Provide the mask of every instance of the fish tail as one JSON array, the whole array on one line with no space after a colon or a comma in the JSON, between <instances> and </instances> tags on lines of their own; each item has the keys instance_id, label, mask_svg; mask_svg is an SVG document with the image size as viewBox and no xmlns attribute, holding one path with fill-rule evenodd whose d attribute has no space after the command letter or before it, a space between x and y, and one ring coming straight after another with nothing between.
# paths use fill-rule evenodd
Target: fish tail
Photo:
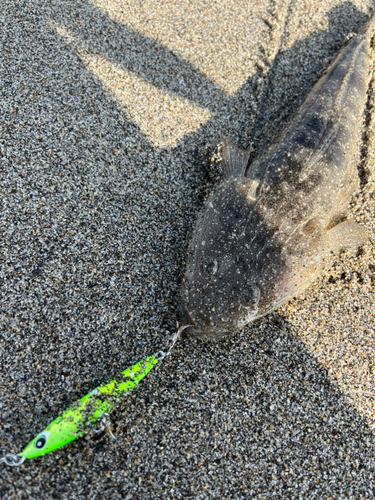
<instances>
[{"instance_id":1,"label":"fish tail","mask_svg":"<svg viewBox=\"0 0 375 500\"><path fill-rule=\"evenodd\" d=\"M366 35L372 38L375 32L375 15L374 14L369 20L362 28L359 32L359 35Z\"/></svg>"}]
</instances>

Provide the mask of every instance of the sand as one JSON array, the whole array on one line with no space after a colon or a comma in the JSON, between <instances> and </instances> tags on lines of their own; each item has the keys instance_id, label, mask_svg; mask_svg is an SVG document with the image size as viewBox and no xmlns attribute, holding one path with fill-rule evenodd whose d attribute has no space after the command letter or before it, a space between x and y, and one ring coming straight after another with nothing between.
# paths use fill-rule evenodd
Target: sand
<instances>
[{"instance_id":1,"label":"sand","mask_svg":"<svg viewBox=\"0 0 375 500\"><path fill-rule=\"evenodd\" d=\"M225 137L257 154L280 131L346 38L364 25L375 8L371 0L282 0L245 1L233 0L151 0L3 1L0 6L1 107L0 138L1 237L0 242L0 451L18 452L66 407L125 368L160 349L167 349L175 329L179 290L184 271L187 246L199 209L220 178L217 144ZM25 462L19 469L0 465L0 498L5 499L271 499L363 499L375 496L375 300L374 228L375 224L375 124L371 83L368 102L364 104L365 125L359 163L361 189L350 207L351 215L367 229L370 242L358 256L343 255L334 259L320 279L304 294L230 338L213 344L185 337L177 342L172 356L159 365L110 416L115 441L108 433L92 434L42 458Z\"/></svg>"}]
</instances>

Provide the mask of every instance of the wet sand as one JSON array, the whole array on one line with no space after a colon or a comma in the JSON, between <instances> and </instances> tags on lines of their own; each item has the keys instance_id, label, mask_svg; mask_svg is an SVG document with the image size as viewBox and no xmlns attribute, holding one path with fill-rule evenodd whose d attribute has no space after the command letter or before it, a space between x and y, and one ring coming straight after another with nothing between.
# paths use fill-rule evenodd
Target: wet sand
<instances>
[{"instance_id":1,"label":"wet sand","mask_svg":"<svg viewBox=\"0 0 375 500\"><path fill-rule=\"evenodd\" d=\"M1 194L0 285L0 449L18 452L70 404L137 361L169 345L175 326L179 290L184 271L187 247L197 213L220 177L216 145L225 137L257 154L278 134L348 35L360 31L375 7L372 1L284 0L241 2L232 0L163 2L150 0L30 1L8 1L1 3L1 60L0 185ZM229 339L211 344L186 337L177 342L172 356L155 369L111 416L113 439L104 433L77 440L64 448L14 469L0 465L0 498L5 499L207 499L351 499L374 498L375 446L375 245L375 121L372 84L364 108L364 129L358 164L362 187L350 208L351 215L367 229L370 242L358 255L335 258L322 276L307 292Z\"/></svg>"}]
</instances>

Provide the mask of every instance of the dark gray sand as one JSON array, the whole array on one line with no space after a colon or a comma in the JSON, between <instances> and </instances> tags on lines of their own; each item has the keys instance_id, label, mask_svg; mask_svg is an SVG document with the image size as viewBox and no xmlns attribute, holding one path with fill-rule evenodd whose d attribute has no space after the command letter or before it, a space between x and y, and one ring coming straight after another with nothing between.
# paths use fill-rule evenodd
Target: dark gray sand
<instances>
[{"instance_id":1,"label":"dark gray sand","mask_svg":"<svg viewBox=\"0 0 375 500\"><path fill-rule=\"evenodd\" d=\"M372 0L268 0L257 1L221 0L113 0L70 1L4 0L0 4L1 101L0 144L1 160L0 320L0 450L19 452L29 441L70 404L133 363L169 345L173 331L188 242L199 208L218 180L221 165L215 161L216 145L226 135L236 144L259 152L284 125L348 35L359 31L375 7ZM185 338L178 342L172 356L156 369L110 417L116 442L104 433L76 441L58 451L14 469L0 465L0 499L270 499L352 499L375 498L375 260L374 256L375 192L375 127L372 90L364 114L365 123L359 168L362 189L351 206L352 215L369 231L370 243L357 257L342 255L304 295L227 340L213 344Z\"/></svg>"}]
</instances>

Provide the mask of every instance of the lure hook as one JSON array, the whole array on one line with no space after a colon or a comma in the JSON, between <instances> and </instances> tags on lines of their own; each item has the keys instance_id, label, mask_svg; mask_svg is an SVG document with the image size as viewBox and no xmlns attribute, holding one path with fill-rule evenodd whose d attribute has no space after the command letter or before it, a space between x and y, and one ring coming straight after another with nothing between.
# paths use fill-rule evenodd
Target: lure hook
<instances>
[{"instance_id":1,"label":"lure hook","mask_svg":"<svg viewBox=\"0 0 375 500\"><path fill-rule=\"evenodd\" d=\"M177 321L177 330L174 334L172 338L171 344L167 352L161 351L161 350L157 352L157 353L153 355L157 360L159 362L165 358L165 357L169 356L180 335L183 330L193 325L185 325L179 326L179 324Z\"/></svg>"},{"instance_id":2,"label":"lure hook","mask_svg":"<svg viewBox=\"0 0 375 500\"><path fill-rule=\"evenodd\" d=\"M158 363L159 362L169 355L169 352L165 353L167 352L161 351L159 351L152 356L157 359Z\"/></svg>"},{"instance_id":3,"label":"lure hook","mask_svg":"<svg viewBox=\"0 0 375 500\"><path fill-rule=\"evenodd\" d=\"M111 429L111 422L110 418L109 413L103 413L101 417L101 420L99 429L93 430L94 433L99 433L105 431L109 434L112 439L116 441L116 439Z\"/></svg>"},{"instance_id":4,"label":"lure hook","mask_svg":"<svg viewBox=\"0 0 375 500\"><path fill-rule=\"evenodd\" d=\"M19 466L24 462L25 458L25 457L20 454L15 454L10 452L3 455L5 456L0 457L0 463L4 462L6 465L18 467Z\"/></svg>"}]
</instances>

